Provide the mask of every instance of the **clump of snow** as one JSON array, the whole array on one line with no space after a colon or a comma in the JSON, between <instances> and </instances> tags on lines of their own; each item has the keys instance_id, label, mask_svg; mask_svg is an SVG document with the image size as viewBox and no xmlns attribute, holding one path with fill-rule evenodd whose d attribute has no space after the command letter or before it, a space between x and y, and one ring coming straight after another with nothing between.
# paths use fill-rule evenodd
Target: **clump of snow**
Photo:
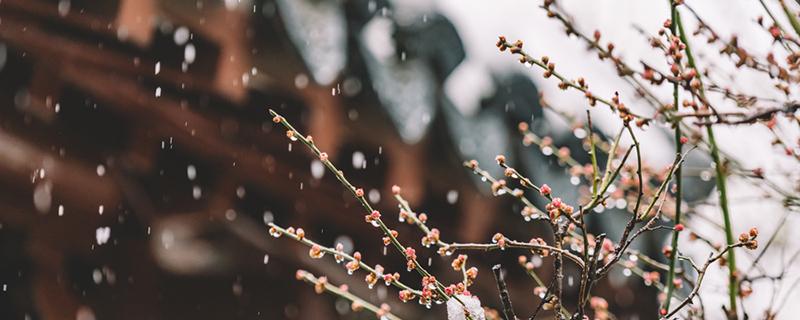
<instances>
[{"instance_id":1,"label":"clump of snow","mask_svg":"<svg viewBox=\"0 0 800 320\"><path fill-rule=\"evenodd\" d=\"M481 306L480 300L474 296L457 295L456 297L466 305L466 308L474 320L485 320L485 315L484 310ZM455 299L451 299L447 301L447 320L465 320L466 318L463 306Z\"/></svg>"}]
</instances>

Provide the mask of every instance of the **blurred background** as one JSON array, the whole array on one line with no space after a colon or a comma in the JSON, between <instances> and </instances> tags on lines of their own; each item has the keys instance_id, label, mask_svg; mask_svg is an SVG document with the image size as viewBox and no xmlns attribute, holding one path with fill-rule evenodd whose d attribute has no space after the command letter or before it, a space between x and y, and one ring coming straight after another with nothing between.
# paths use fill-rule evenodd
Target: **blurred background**
<instances>
[{"instance_id":1,"label":"blurred background","mask_svg":"<svg viewBox=\"0 0 800 320\"><path fill-rule=\"evenodd\" d=\"M0 319L362 319L370 316L351 312L348 303L314 291L293 278L298 267L329 278L334 284L349 283L351 291L375 303L388 302L399 316L410 319L443 319L444 308L399 303L393 288L368 289L360 276L348 277L344 269L329 259L310 260L306 248L289 240L268 237L265 222L304 228L308 237L330 246L341 241L347 251L360 250L370 264L404 267L402 257L384 253L379 233L364 223L360 208L330 173L299 144L291 145L265 110L274 108L315 141L384 214L394 217L398 210L389 188L402 185L406 199L452 242L487 242L496 231L518 239L547 235L543 224L521 222L519 205L506 198L492 196L488 185L460 166L462 161L475 158L497 177L503 173L491 162L500 153L540 183L546 182L568 202L577 200L579 178L553 156L554 149L525 147L516 127L525 120L538 135L552 136L555 144L568 147L580 163L588 159L578 138L587 135L580 120L566 121L541 107L540 93L554 105L583 116L582 96L558 92L554 85L495 49L496 35L524 39L533 52L555 56L568 74L585 76L598 92L625 91L611 66L599 62L580 42L568 38L532 1L249 0L1 0L0 5ZM588 31L599 27L638 63L638 59L659 58L632 25L654 33L667 16L667 3L565 1L565 6ZM516 254L489 253L470 255L482 275L472 290L488 307L500 307L489 266L502 262L508 271L511 294L520 314L530 314L537 305L533 283L516 263ZM596 289L620 319L655 319L658 290L618 269ZM715 218L714 205L706 205L713 188L708 157L697 151L688 161L686 201ZM655 168L671 162L673 149L667 128L658 127L643 134L647 161ZM617 238L627 218L611 209L590 221L593 229ZM417 250L441 280L452 281L461 278L433 250ZM739 13L745 22L756 4L742 1L722 9L707 5L724 27L738 24L719 17ZM725 142L752 138L753 146L734 146L729 152L758 152L764 132L732 132L719 138ZM747 216L747 202L735 208L742 231L756 223L771 231L779 221ZM752 167L792 168L793 163L771 157L768 142L763 157L745 158ZM641 239L637 248L649 253L660 253L666 232ZM594 115L598 131L614 134L614 115L597 110ZM417 245L421 235L409 225L396 223L402 242ZM758 210L783 212L778 201L760 199ZM723 278L708 290L724 301ZM770 45L768 36L753 35L755 47ZM552 264L537 260L542 274L547 275ZM778 237L786 253L798 246ZM799 226L794 216L778 225ZM568 277L567 293L578 289ZM770 87L754 79L752 85Z\"/></svg>"}]
</instances>

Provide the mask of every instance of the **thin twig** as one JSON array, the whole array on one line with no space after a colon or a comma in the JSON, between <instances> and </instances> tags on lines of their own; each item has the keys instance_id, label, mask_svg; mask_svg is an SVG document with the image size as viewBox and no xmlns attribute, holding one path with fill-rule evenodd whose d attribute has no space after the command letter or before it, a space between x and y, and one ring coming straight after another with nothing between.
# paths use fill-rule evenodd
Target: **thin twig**
<instances>
[{"instance_id":1,"label":"thin twig","mask_svg":"<svg viewBox=\"0 0 800 320\"><path fill-rule=\"evenodd\" d=\"M503 271L500 264L492 266L492 271L494 275L498 288L501 302L503 306L503 312L507 320L518 320L513 308L508 290L505 282L504 277Z\"/></svg>"},{"instance_id":2,"label":"thin twig","mask_svg":"<svg viewBox=\"0 0 800 320\"><path fill-rule=\"evenodd\" d=\"M388 305L385 304L380 307L370 303L349 292L344 288L338 287L328 283L326 277L317 277L306 271L302 270L298 270L296 274L299 280L312 284L317 292L318 293L328 292L334 295L345 299L351 302L353 310L357 310L361 308L365 309L373 313L378 317L382 319L395 320L403 320L390 312L389 313Z\"/></svg>"},{"instance_id":3,"label":"thin twig","mask_svg":"<svg viewBox=\"0 0 800 320\"><path fill-rule=\"evenodd\" d=\"M742 242L738 242L727 246L721 251L715 254L712 254L702 267L699 267L689 260L691 265L695 268L698 273L698 276L696 284L694 288L688 296L682 301L671 311L667 313L664 317L668 319L674 315L678 312L685 306L691 302L694 297L698 294L699 290L704 279L708 268L711 264L718 260L728 252L734 248L741 247L746 244Z\"/></svg>"}]
</instances>

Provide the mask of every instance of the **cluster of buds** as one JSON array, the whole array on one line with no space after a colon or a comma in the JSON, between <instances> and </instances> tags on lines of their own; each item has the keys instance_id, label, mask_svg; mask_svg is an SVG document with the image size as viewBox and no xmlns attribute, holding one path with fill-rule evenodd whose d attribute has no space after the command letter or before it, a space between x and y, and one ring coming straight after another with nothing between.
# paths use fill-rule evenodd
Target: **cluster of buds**
<instances>
[{"instance_id":1,"label":"cluster of buds","mask_svg":"<svg viewBox=\"0 0 800 320\"><path fill-rule=\"evenodd\" d=\"M467 269L465 273L468 286L469 285L471 285L477 277L478 275L478 270L476 267L472 267L468 269Z\"/></svg>"},{"instance_id":2,"label":"cluster of buds","mask_svg":"<svg viewBox=\"0 0 800 320\"><path fill-rule=\"evenodd\" d=\"M412 291L408 290L401 290L398 295L400 300L405 303L415 298L415 294Z\"/></svg>"},{"instance_id":3,"label":"cluster of buds","mask_svg":"<svg viewBox=\"0 0 800 320\"><path fill-rule=\"evenodd\" d=\"M595 97L591 91L587 90L584 92L584 96L588 99L587 100L590 106L596 106L597 102L597 98Z\"/></svg>"},{"instance_id":4,"label":"cluster of buds","mask_svg":"<svg viewBox=\"0 0 800 320\"><path fill-rule=\"evenodd\" d=\"M327 277L322 276L315 278L306 271L301 269L298 269L295 274L295 278L298 280L306 280L312 282L314 285L314 289L317 294L321 294L328 290L327 289L328 282ZM347 292L348 290L348 286L344 284L339 287L340 291Z\"/></svg>"},{"instance_id":5,"label":"cluster of buds","mask_svg":"<svg viewBox=\"0 0 800 320\"><path fill-rule=\"evenodd\" d=\"M371 272L365 277L365 281L370 289L373 288L376 283L377 283L378 279L383 277L383 273L384 269L381 265L376 265L374 269L375 273Z\"/></svg>"},{"instance_id":6,"label":"cluster of buds","mask_svg":"<svg viewBox=\"0 0 800 320\"><path fill-rule=\"evenodd\" d=\"M319 245L315 244L314 243L309 250L309 256L314 259L319 259L323 257L325 252L322 249Z\"/></svg>"},{"instance_id":7,"label":"cluster of buds","mask_svg":"<svg viewBox=\"0 0 800 320\"><path fill-rule=\"evenodd\" d=\"M460 295L471 296L471 293L468 291L466 286L462 283L457 283L459 284L452 284L445 288L444 291L446 295L451 296L456 295Z\"/></svg>"},{"instance_id":8,"label":"cluster of buds","mask_svg":"<svg viewBox=\"0 0 800 320\"><path fill-rule=\"evenodd\" d=\"M388 314L390 313L391 309L389 305L385 303L382 303L378 311L376 311L376 316L380 317L378 318L383 318Z\"/></svg>"},{"instance_id":9,"label":"cluster of buds","mask_svg":"<svg viewBox=\"0 0 800 320\"><path fill-rule=\"evenodd\" d=\"M343 244L341 243L337 243L335 249L336 253L334 254L334 258L337 263L341 263L345 259L343 254L344 248Z\"/></svg>"},{"instance_id":10,"label":"cluster of buds","mask_svg":"<svg viewBox=\"0 0 800 320\"><path fill-rule=\"evenodd\" d=\"M451 265L453 269L457 271L461 270L465 266L468 256L463 254L459 254L457 258L452 261Z\"/></svg>"},{"instance_id":11,"label":"cluster of buds","mask_svg":"<svg viewBox=\"0 0 800 320\"><path fill-rule=\"evenodd\" d=\"M496 233L492 238L492 243L496 243L502 251L503 250L505 249L507 245L506 241L507 241L505 237L500 233Z\"/></svg>"},{"instance_id":12,"label":"cluster of buds","mask_svg":"<svg viewBox=\"0 0 800 320\"><path fill-rule=\"evenodd\" d=\"M386 236L382 237L382 239L384 246L389 246L387 245L391 244L392 238L397 238L399 234L398 231L394 230L390 230L389 233L390 231L391 236Z\"/></svg>"},{"instance_id":13,"label":"cluster of buds","mask_svg":"<svg viewBox=\"0 0 800 320\"><path fill-rule=\"evenodd\" d=\"M449 246L449 245L442 245L437 251L437 253L441 256L450 256L456 251Z\"/></svg>"},{"instance_id":14,"label":"cluster of buds","mask_svg":"<svg viewBox=\"0 0 800 320\"><path fill-rule=\"evenodd\" d=\"M501 179L494 182L492 183L491 187L492 193L496 195L500 192L498 191L505 189L506 185L507 187L507 183L505 180Z\"/></svg>"},{"instance_id":15,"label":"cluster of buds","mask_svg":"<svg viewBox=\"0 0 800 320\"><path fill-rule=\"evenodd\" d=\"M660 281L660 275L661 274L656 271L653 271L649 272L644 272L642 275L642 279L644 280L644 284L647 286L651 286L655 283L659 283Z\"/></svg>"},{"instance_id":16,"label":"cluster of buds","mask_svg":"<svg viewBox=\"0 0 800 320\"><path fill-rule=\"evenodd\" d=\"M542 59L545 64L546 64L547 68L543 73L543 77L546 78L550 78L553 74L555 71L555 64L552 62L544 62L545 60L549 61L549 58L545 59L547 57L543 57ZM565 82L560 82L559 84L559 88L563 90L567 88L564 86Z\"/></svg>"},{"instance_id":17,"label":"cluster of buds","mask_svg":"<svg viewBox=\"0 0 800 320\"><path fill-rule=\"evenodd\" d=\"M630 111L624 103L620 102L619 93L615 92L614 96L612 98L612 104L614 109L619 112L619 118L626 123L628 123L634 119L634 116L630 112ZM647 123L641 123L640 127Z\"/></svg>"},{"instance_id":18,"label":"cluster of buds","mask_svg":"<svg viewBox=\"0 0 800 320\"><path fill-rule=\"evenodd\" d=\"M498 164L498 165L502 166L505 165L506 161L506 157L503 155L497 155L495 159Z\"/></svg>"},{"instance_id":19,"label":"cluster of buds","mask_svg":"<svg viewBox=\"0 0 800 320\"><path fill-rule=\"evenodd\" d=\"M758 235L758 231L755 227L753 228L752 228L747 232L740 234L739 239L740 242L744 243L745 247L749 249L753 250L757 249L758 245L758 243L756 239Z\"/></svg>"},{"instance_id":20,"label":"cluster of buds","mask_svg":"<svg viewBox=\"0 0 800 320\"><path fill-rule=\"evenodd\" d=\"M506 50L507 48L507 39L503 36L499 36L498 39L497 43L496 41L496 46L501 52Z\"/></svg>"},{"instance_id":21,"label":"cluster of buds","mask_svg":"<svg viewBox=\"0 0 800 320\"><path fill-rule=\"evenodd\" d=\"M436 228L432 228L426 235L422 237L421 242L423 246L427 248L431 246L433 244L437 244L440 240L440 231Z\"/></svg>"},{"instance_id":22,"label":"cluster of buds","mask_svg":"<svg viewBox=\"0 0 800 320\"><path fill-rule=\"evenodd\" d=\"M410 219L410 215L409 214L406 210L402 209L400 209L398 217L399 222L406 222L409 224L413 224L413 220Z\"/></svg>"},{"instance_id":23,"label":"cluster of buds","mask_svg":"<svg viewBox=\"0 0 800 320\"><path fill-rule=\"evenodd\" d=\"M679 37L674 35L670 35L669 38L670 45L667 48L666 54L672 57L674 61L679 62L683 59L683 51L685 50L686 46L680 39ZM670 23L672 21L666 20Z\"/></svg>"},{"instance_id":24,"label":"cluster of buds","mask_svg":"<svg viewBox=\"0 0 800 320\"><path fill-rule=\"evenodd\" d=\"M646 65L645 65L643 70L640 76L645 80L649 81L652 84L660 84L664 81L664 77L656 77L656 72L650 67ZM673 108L669 108L667 109L671 109Z\"/></svg>"},{"instance_id":25,"label":"cluster of buds","mask_svg":"<svg viewBox=\"0 0 800 320\"><path fill-rule=\"evenodd\" d=\"M562 202L561 198L553 198L550 203L547 204L545 208L548 212L550 216L551 220L555 221L562 213L570 215L574 212L574 208Z\"/></svg>"},{"instance_id":26,"label":"cluster of buds","mask_svg":"<svg viewBox=\"0 0 800 320\"><path fill-rule=\"evenodd\" d=\"M534 218L535 213L536 215L537 210L534 208L529 206L525 206L521 211L522 216L525 221L529 221Z\"/></svg>"},{"instance_id":27,"label":"cluster of buds","mask_svg":"<svg viewBox=\"0 0 800 320\"><path fill-rule=\"evenodd\" d=\"M324 286L328 283L327 278L328 277L323 276L319 276L321 277L318 277L316 283L315 281L314 289L317 294L321 294L325 292L326 291L326 287Z\"/></svg>"},{"instance_id":28,"label":"cluster of buds","mask_svg":"<svg viewBox=\"0 0 800 320\"><path fill-rule=\"evenodd\" d=\"M416 254L415 249L411 248L412 247L408 247L404 250L404 254L407 260L407 270L410 271L415 269L416 267L416 258L417 258Z\"/></svg>"},{"instance_id":29,"label":"cluster of buds","mask_svg":"<svg viewBox=\"0 0 800 320\"><path fill-rule=\"evenodd\" d=\"M423 287L420 294L419 299L419 304L427 306L430 306L433 299L433 291L426 287Z\"/></svg>"},{"instance_id":30,"label":"cluster of buds","mask_svg":"<svg viewBox=\"0 0 800 320\"><path fill-rule=\"evenodd\" d=\"M287 228L286 229L286 233L291 234L293 235L295 231L294 227L289 227Z\"/></svg>"},{"instance_id":31,"label":"cluster of buds","mask_svg":"<svg viewBox=\"0 0 800 320\"><path fill-rule=\"evenodd\" d=\"M365 216L365 221L371 224L375 227L378 227L381 216L380 212L376 210L373 210L370 214L366 215Z\"/></svg>"},{"instance_id":32,"label":"cluster of buds","mask_svg":"<svg viewBox=\"0 0 800 320\"><path fill-rule=\"evenodd\" d=\"M543 184L539 189L540 193L544 196L547 197L551 195L552 190L550 186L546 184Z\"/></svg>"},{"instance_id":33,"label":"cluster of buds","mask_svg":"<svg viewBox=\"0 0 800 320\"><path fill-rule=\"evenodd\" d=\"M360 268L361 258L361 253L357 251L353 254L353 260L349 261L345 266L347 270L348 274L352 275L354 272Z\"/></svg>"},{"instance_id":34,"label":"cluster of buds","mask_svg":"<svg viewBox=\"0 0 800 320\"><path fill-rule=\"evenodd\" d=\"M588 85L586 83L584 78L583 77L579 77L576 81L576 82L580 88L587 89L588 89Z\"/></svg>"},{"instance_id":35,"label":"cluster of buds","mask_svg":"<svg viewBox=\"0 0 800 320\"><path fill-rule=\"evenodd\" d=\"M269 234L275 238L279 238L282 234L276 227L272 226L269 230Z\"/></svg>"},{"instance_id":36,"label":"cluster of buds","mask_svg":"<svg viewBox=\"0 0 800 320\"><path fill-rule=\"evenodd\" d=\"M477 169L479 164L478 161L473 159L468 162L467 165L470 169L475 170Z\"/></svg>"},{"instance_id":37,"label":"cluster of buds","mask_svg":"<svg viewBox=\"0 0 800 320\"><path fill-rule=\"evenodd\" d=\"M308 273L307 271L300 269L298 269L295 274L295 278L298 280L302 280L305 278Z\"/></svg>"},{"instance_id":38,"label":"cluster of buds","mask_svg":"<svg viewBox=\"0 0 800 320\"><path fill-rule=\"evenodd\" d=\"M423 276L421 280L422 288L432 289L436 289L437 281L435 277L433 276Z\"/></svg>"},{"instance_id":39,"label":"cluster of buds","mask_svg":"<svg viewBox=\"0 0 800 320\"><path fill-rule=\"evenodd\" d=\"M701 109L695 100L684 99L683 101L682 99L682 106L685 108L690 108L695 111Z\"/></svg>"},{"instance_id":40,"label":"cluster of buds","mask_svg":"<svg viewBox=\"0 0 800 320\"><path fill-rule=\"evenodd\" d=\"M532 248L531 251L533 253L544 257L549 256L550 252L548 249L540 248ZM533 238L528 242L535 245L543 246L547 245L545 241L541 238Z\"/></svg>"},{"instance_id":41,"label":"cluster of buds","mask_svg":"<svg viewBox=\"0 0 800 320\"><path fill-rule=\"evenodd\" d=\"M521 53L522 48L524 43L520 40L515 41L513 44L509 44L507 40L504 36L499 36L496 45L501 52L507 50L505 49L509 49L510 52L514 54Z\"/></svg>"},{"instance_id":42,"label":"cluster of buds","mask_svg":"<svg viewBox=\"0 0 800 320\"><path fill-rule=\"evenodd\" d=\"M523 45L523 42L520 40L516 40L509 49L511 49L509 51L514 54L521 53Z\"/></svg>"},{"instance_id":43,"label":"cluster of buds","mask_svg":"<svg viewBox=\"0 0 800 320\"><path fill-rule=\"evenodd\" d=\"M390 285L393 282L399 281L400 277L400 274L396 272L393 274L383 274L382 277L386 286Z\"/></svg>"},{"instance_id":44,"label":"cluster of buds","mask_svg":"<svg viewBox=\"0 0 800 320\"><path fill-rule=\"evenodd\" d=\"M438 282L434 276L424 276L421 281L422 286L420 298L418 303L425 305L430 305L431 301L438 298L436 292Z\"/></svg>"}]
</instances>

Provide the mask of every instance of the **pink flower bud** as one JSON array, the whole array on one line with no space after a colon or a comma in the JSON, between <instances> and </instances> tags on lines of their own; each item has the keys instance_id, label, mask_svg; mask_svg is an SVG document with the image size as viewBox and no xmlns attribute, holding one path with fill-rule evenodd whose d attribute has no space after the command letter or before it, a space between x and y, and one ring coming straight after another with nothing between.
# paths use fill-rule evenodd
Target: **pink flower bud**
<instances>
[{"instance_id":1,"label":"pink flower bud","mask_svg":"<svg viewBox=\"0 0 800 320\"><path fill-rule=\"evenodd\" d=\"M547 196L551 194L552 191L548 184L544 184L540 187L540 191L543 196Z\"/></svg>"}]
</instances>

